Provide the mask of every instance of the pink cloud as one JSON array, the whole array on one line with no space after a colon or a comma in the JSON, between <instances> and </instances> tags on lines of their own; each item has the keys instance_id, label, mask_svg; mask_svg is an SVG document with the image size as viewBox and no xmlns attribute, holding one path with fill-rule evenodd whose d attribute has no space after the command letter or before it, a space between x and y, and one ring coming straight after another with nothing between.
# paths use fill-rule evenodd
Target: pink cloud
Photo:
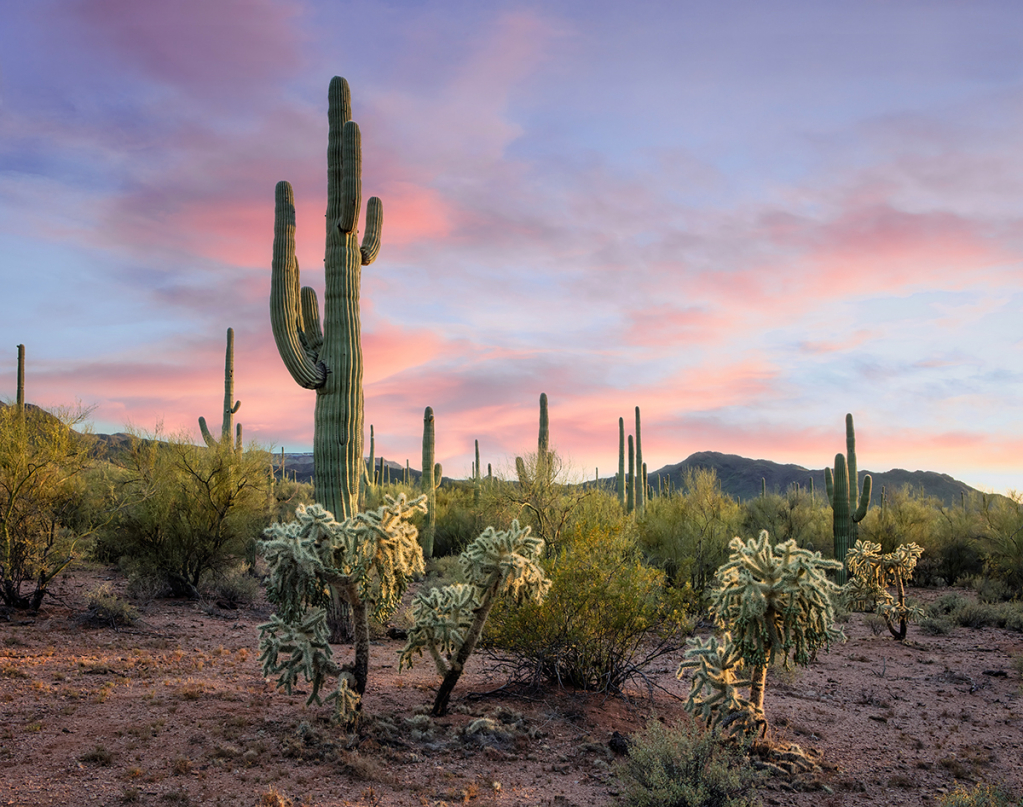
<instances>
[{"instance_id":1,"label":"pink cloud","mask_svg":"<svg viewBox=\"0 0 1023 807\"><path fill-rule=\"evenodd\" d=\"M295 4L261 0L179 0L174 3L140 3L133 0L83 0L69 7L73 18L83 25L75 27L75 34L89 36L102 48L112 50L134 69L143 71L159 81L186 90L190 96L221 101L239 94L249 96L258 91L265 91L267 82L294 75L302 65L301 41L296 28L297 8Z\"/></svg>"}]
</instances>

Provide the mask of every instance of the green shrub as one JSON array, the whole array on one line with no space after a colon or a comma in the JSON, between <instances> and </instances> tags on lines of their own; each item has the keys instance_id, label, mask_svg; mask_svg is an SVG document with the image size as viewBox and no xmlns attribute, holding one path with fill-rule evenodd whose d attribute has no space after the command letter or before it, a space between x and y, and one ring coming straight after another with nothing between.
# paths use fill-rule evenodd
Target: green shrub
<instances>
[{"instance_id":1,"label":"green shrub","mask_svg":"<svg viewBox=\"0 0 1023 807\"><path fill-rule=\"evenodd\" d=\"M691 614L695 609L695 599L690 588L669 589L663 572L646 565L623 521L603 528L594 527L580 534L578 526L564 542L561 553L543 564L552 584L544 604L527 604L512 607L499 602L490 618L484 640L488 646L508 651L518 659L522 676L536 683L545 680L567 686L598 691L616 692L658 657L678 651L692 628Z\"/></svg>"},{"instance_id":2,"label":"green shrub","mask_svg":"<svg viewBox=\"0 0 1023 807\"><path fill-rule=\"evenodd\" d=\"M1006 581L984 574L975 574L965 578L961 581L964 586L976 592L979 600L985 603L996 603L1011 600L1013 596L1013 590Z\"/></svg>"},{"instance_id":3,"label":"green shrub","mask_svg":"<svg viewBox=\"0 0 1023 807\"><path fill-rule=\"evenodd\" d=\"M996 785L978 784L970 791L960 784L954 791L943 796L938 803L942 807L1023 807L1023 798L1017 800L1005 790Z\"/></svg>"},{"instance_id":4,"label":"green shrub","mask_svg":"<svg viewBox=\"0 0 1023 807\"><path fill-rule=\"evenodd\" d=\"M924 634L934 636L950 634L956 625L948 616L929 616L921 619L919 623L920 629Z\"/></svg>"},{"instance_id":5,"label":"green shrub","mask_svg":"<svg viewBox=\"0 0 1023 807\"><path fill-rule=\"evenodd\" d=\"M269 523L274 506L271 494L269 453L256 450L237 452L229 444L214 448L193 446L183 438L161 439L133 437L129 448L119 459L119 475L116 481L121 498L115 517L96 540L94 552L98 560L134 562L142 575L160 575L176 596L198 597L200 585L211 575L219 575L243 558L252 557L254 540Z\"/></svg>"},{"instance_id":6,"label":"green shrub","mask_svg":"<svg viewBox=\"0 0 1023 807\"><path fill-rule=\"evenodd\" d=\"M701 595L712 580L718 567L728 561L729 543L741 528L742 510L734 500L722 491L714 470L696 469L686 472L679 492L667 497L656 497L650 500L637 520L639 544L650 560L663 568L675 585L688 584Z\"/></svg>"},{"instance_id":7,"label":"green shrub","mask_svg":"<svg viewBox=\"0 0 1023 807\"><path fill-rule=\"evenodd\" d=\"M622 784L623 795L621 803L630 807L742 807L761 803L753 789L758 777L739 746L725 741L716 733L701 729L693 719L684 719L670 728L652 720L644 731L634 736L627 759L617 764L616 773Z\"/></svg>"},{"instance_id":8,"label":"green shrub","mask_svg":"<svg viewBox=\"0 0 1023 807\"><path fill-rule=\"evenodd\" d=\"M211 587L211 593L218 604L226 605L230 608L237 608L251 605L259 596L261 589L259 581L246 571L245 567L237 567L227 571L216 578Z\"/></svg>"},{"instance_id":9,"label":"green shrub","mask_svg":"<svg viewBox=\"0 0 1023 807\"><path fill-rule=\"evenodd\" d=\"M78 620L82 623L107 626L115 628L134 624L139 616L138 612L131 604L117 597L109 583L105 583L90 592L86 611Z\"/></svg>"}]
</instances>

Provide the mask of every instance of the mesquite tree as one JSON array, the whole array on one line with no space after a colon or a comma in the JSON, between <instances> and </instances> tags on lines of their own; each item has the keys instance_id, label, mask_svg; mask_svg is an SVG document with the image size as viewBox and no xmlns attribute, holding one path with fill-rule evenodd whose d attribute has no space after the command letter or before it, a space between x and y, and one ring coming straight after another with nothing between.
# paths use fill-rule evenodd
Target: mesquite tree
<instances>
[{"instance_id":1,"label":"mesquite tree","mask_svg":"<svg viewBox=\"0 0 1023 807\"><path fill-rule=\"evenodd\" d=\"M541 603L551 585L538 562L544 547L543 540L530 536L530 527L521 528L516 520L508 531L497 531L490 526L462 552L458 560L467 583L450 585L417 594L412 603L414 626L409 632L406 647L402 650L399 668L411 667L415 655L421 655L424 649L430 653L443 680L435 699L432 713L439 716L446 712L450 696L480 636L497 597L507 596L519 601L531 600Z\"/></svg>"},{"instance_id":2,"label":"mesquite tree","mask_svg":"<svg viewBox=\"0 0 1023 807\"><path fill-rule=\"evenodd\" d=\"M357 719L367 682L370 643L368 618L371 610L378 621L385 621L397 607L412 577L426 571L415 528L408 520L414 512L425 512L425 496L409 501L402 493L395 499L387 496L387 503L375 511L358 514L339 523L322 505L299 506L294 521L269 527L260 548L270 568L268 595L278 611L260 627L260 659L264 676L279 675L277 684L290 694L299 674L313 684L307 703L321 703L319 692L328 677L337 677L336 689L327 698L335 701L336 716L349 725ZM346 666L334 663L329 643L325 604L336 594L351 606L354 618L354 661Z\"/></svg>"},{"instance_id":3,"label":"mesquite tree","mask_svg":"<svg viewBox=\"0 0 1023 807\"><path fill-rule=\"evenodd\" d=\"M846 602L853 608L873 608L884 620L892 636L900 642L906 638L908 622L918 620L922 614L921 610L907 605L905 589L924 550L916 543L902 544L890 553L882 553L881 544L859 539L847 555L846 564L850 573L854 575L845 588ZM896 591L894 596L887 590L893 585Z\"/></svg>"},{"instance_id":4,"label":"mesquite tree","mask_svg":"<svg viewBox=\"0 0 1023 807\"><path fill-rule=\"evenodd\" d=\"M729 721L738 719L731 716L719 716L722 712L740 713L741 721L767 727L763 706L767 668L779 655L786 664L808 665L818 650L843 637L834 624L833 598L841 589L827 578L826 571L841 568L841 562L824 559L819 553L800 549L792 539L772 548L766 530L747 542L737 537L730 542L731 558L718 569L710 608L719 627L725 632L719 645L712 646L692 639L678 672L679 678L689 667L698 669L686 708ZM749 698L736 697L733 689L749 684ZM749 678L738 679L738 659Z\"/></svg>"}]
</instances>

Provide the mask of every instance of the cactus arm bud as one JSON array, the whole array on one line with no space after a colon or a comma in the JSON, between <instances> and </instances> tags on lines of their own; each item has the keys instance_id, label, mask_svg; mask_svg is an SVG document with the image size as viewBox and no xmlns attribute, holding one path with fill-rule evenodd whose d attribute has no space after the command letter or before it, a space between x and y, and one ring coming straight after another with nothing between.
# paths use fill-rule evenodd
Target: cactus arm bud
<instances>
[{"instance_id":1,"label":"cactus arm bud","mask_svg":"<svg viewBox=\"0 0 1023 807\"><path fill-rule=\"evenodd\" d=\"M377 197L371 197L368 202L364 234L362 244L360 248L362 265L369 265L375 260L379 252L381 241L383 213L382 208L382 201Z\"/></svg>"}]
</instances>

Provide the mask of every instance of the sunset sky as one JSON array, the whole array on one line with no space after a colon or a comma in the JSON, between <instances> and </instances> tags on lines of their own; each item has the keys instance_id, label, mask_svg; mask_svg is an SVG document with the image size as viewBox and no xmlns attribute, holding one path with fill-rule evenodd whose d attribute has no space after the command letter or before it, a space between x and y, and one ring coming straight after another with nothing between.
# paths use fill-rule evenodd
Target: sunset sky
<instances>
[{"instance_id":1,"label":"sunset sky","mask_svg":"<svg viewBox=\"0 0 1023 807\"><path fill-rule=\"evenodd\" d=\"M27 400L46 406L82 401L96 431L187 430L198 440L198 415L219 427L226 327L236 332L236 392L246 439L289 451L311 451L314 394L294 384L275 350L268 314L274 185L285 178L296 188L298 253L305 283L323 289L327 85L334 74L348 78L363 145L363 194L384 200L381 257L362 272L366 424L375 426L378 456L420 467L423 407L436 410L437 456L447 476L468 476L476 438L485 464L507 471L516 454L536 449L539 393L550 396L552 442L581 476L611 475L617 468L618 420L642 408L644 457L651 471L705 449L822 468L844 449L844 415L855 414L860 469L936 470L990 491L1023 490L1023 2L976 0L757 0L618 2L604 0L347 2L343 0L35 0L5 3L0 45L0 399L15 397L16 344L27 345Z\"/></svg>"}]
</instances>

